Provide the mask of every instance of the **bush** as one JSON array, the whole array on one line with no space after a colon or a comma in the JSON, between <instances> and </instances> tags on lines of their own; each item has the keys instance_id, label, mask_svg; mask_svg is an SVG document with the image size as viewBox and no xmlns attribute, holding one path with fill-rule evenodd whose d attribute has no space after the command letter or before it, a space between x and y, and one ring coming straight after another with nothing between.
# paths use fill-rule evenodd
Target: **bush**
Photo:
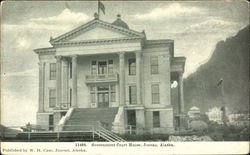
<instances>
[{"instance_id":1,"label":"bush","mask_svg":"<svg viewBox=\"0 0 250 155\"><path fill-rule=\"evenodd\" d=\"M190 123L190 128L194 131L206 131L208 129L208 125L204 122L200 120L195 120Z\"/></svg>"},{"instance_id":2,"label":"bush","mask_svg":"<svg viewBox=\"0 0 250 155\"><path fill-rule=\"evenodd\" d=\"M167 141L169 139L169 135L167 134L149 134L137 135L123 134L125 135L121 135L121 137L128 141Z\"/></svg>"}]
</instances>

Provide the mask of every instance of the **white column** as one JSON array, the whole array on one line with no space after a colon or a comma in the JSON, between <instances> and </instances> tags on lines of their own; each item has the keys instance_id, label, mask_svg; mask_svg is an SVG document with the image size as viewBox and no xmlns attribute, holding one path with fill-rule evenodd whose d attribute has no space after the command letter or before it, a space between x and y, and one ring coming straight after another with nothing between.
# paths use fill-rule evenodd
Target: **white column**
<instances>
[{"instance_id":1,"label":"white column","mask_svg":"<svg viewBox=\"0 0 250 155\"><path fill-rule=\"evenodd\" d=\"M119 90L120 94L120 106L126 105L125 104L125 69L124 60L125 62L124 57L124 52L123 52L119 54L119 70L120 74L119 78L119 82L120 92Z\"/></svg>"},{"instance_id":2,"label":"white column","mask_svg":"<svg viewBox=\"0 0 250 155\"><path fill-rule=\"evenodd\" d=\"M184 101L183 86L183 74L181 73L179 73L178 88L179 92L178 97L179 95L179 103L180 109L179 113L184 114Z\"/></svg>"},{"instance_id":3,"label":"white column","mask_svg":"<svg viewBox=\"0 0 250 155\"><path fill-rule=\"evenodd\" d=\"M64 58L62 62L62 103L64 104L68 104L68 62L67 58Z\"/></svg>"},{"instance_id":4,"label":"white column","mask_svg":"<svg viewBox=\"0 0 250 155\"><path fill-rule=\"evenodd\" d=\"M137 88L136 86L137 90L137 104L142 104L141 101L141 52L136 52L136 78Z\"/></svg>"},{"instance_id":5,"label":"white column","mask_svg":"<svg viewBox=\"0 0 250 155\"><path fill-rule=\"evenodd\" d=\"M72 56L72 107L77 107L77 55L73 55L75 56Z\"/></svg>"},{"instance_id":6,"label":"white column","mask_svg":"<svg viewBox=\"0 0 250 155\"><path fill-rule=\"evenodd\" d=\"M56 107L59 108L61 107L61 56L56 56Z\"/></svg>"},{"instance_id":7,"label":"white column","mask_svg":"<svg viewBox=\"0 0 250 155\"><path fill-rule=\"evenodd\" d=\"M39 107L38 112L44 112L44 76L45 74L44 75L45 70L44 72L45 67L45 63L44 62L40 62L38 63L39 65Z\"/></svg>"}]
</instances>

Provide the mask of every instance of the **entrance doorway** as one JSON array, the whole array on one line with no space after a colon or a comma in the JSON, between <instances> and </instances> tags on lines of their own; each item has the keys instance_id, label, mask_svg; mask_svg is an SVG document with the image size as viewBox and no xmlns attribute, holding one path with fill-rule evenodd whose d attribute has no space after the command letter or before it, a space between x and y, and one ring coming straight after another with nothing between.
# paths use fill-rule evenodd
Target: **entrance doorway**
<instances>
[{"instance_id":1,"label":"entrance doorway","mask_svg":"<svg viewBox=\"0 0 250 155\"><path fill-rule=\"evenodd\" d=\"M97 92L98 102L98 108L105 108L109 107L109 87L108 85L102 85L104 86L99 86L97 87L97 91L98 93Z\"/></svg>"},{"instance_id":2,"label":"entrance doorway","mask_svg":"<svg viewBox=\"0 0 250 155\"><path fill-rule=\"evenodd\" d=\"M130 133L135 133L136 129L136 111L134 110L127 110L127 123L128 129Z\"/></svg>"},{"instance_id":3,"label":"entrance doorway","mask_svg":"<svg viewBox=\"0 0 250 155\"><path fill-rule=\"evenodd\" d=\"M109 93L107 92L101 92L99 93L98 94L98 107L101 108L109 107Z\"/></svg>"}]
</instances>

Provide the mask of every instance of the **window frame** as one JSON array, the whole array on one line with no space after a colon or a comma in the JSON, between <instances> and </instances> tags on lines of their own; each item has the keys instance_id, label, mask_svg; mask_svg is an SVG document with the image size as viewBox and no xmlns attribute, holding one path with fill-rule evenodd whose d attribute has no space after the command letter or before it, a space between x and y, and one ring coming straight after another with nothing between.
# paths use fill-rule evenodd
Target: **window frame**
<instances>
[{"instance_id":1,"label":"window frame","mask_svg":"<svg viewBox=\"0 0 250 155\"><path fill-rule=\"evenodd\" d=\"M128 71L129 75L133 76L136 75L136 58L129 58L128 61Z\"/></svg>"},{"instance_id":2,"label":"window frame","mask_svg":"<svg viewBox=\"0 0 250 155\"><path fill-rule=\"evenodd\" d=\"M52 88L50 89L49 90L49 108L53 108L56 107L56 89ZM52 91L54 91L54 95L52 98ZM54 100L54 105L52 105L52 102ZM53 100L52 100L52 99L53 99Z\"/></svg>"},{"instance_id":3,"label":"window frame","mask_svg":"<svg viewBox=\"0 0 250 155\"><path fill-rule=\"evenodd\" d=\"M153 123L151 124L153 124L153 128L160 128L161 127L160 118L160 111L153 111L152 114Z\"/></svg>"},{"instance_id":4,"label":"window frame","mask_svg":"<svg viewBox=\"0 0 250 155\"><path fill-rule=\"evenodd\" d=\"M97 60L92 60L91 63L91 75L98 75L98 65L96 64L98 64ZM95 64L92 63L95 62Z\"/></svg>"},{"instance_id":5,"label":"window frame","mask_svg":"<svg viewBox=\"0 0 250 155\"><path fill-rule=\"evenodd\" d=\"M130 85L129 88L129 105L136 105L137 103L137 89L136 85ZM134 92L131 91L135 90L134 91Z\"/></svg>"},{"instance_id":6,"label":"window frame","mask_svg":"<svg viewBox=\"0 0 250 155\"><path fill-rule=\"evenodd\" d=\"M151 96L152 104L160 104L160 86L157 82L157 84L151 84ZM155 91L153 87L156 86L157 86L157 91ZM155 101L155 99L156 97L158 101Z\"/></svg>"},{"instance_id":7,"label":"window frame","mask_svg":"<svg viewBox=\"0 0 250 155\"><path fill-rule=\"evenodd\" d=\"M151 74L159 74L159 60L158 56L151 56L150 59L150 68ZM154 61L155 61L157 62L155 63ZM156 60L152 60L155 59L156 59ZM154 70L155 69L157 70Z\"/></svg>"},{"instance_id":8,"label":"window frame","mask_svg":"<svg viewBox=\"0 0 250 155\"><path fill-rule=\"evenodd\" d=\"M72 79L72 68L73 70L72 65L72 61L70 61L69 64L69 79Z\"/></svg>"},{"instance_id":9,"label":"window frame","mask_svg":"<svg viewBox=\"0 0 250 155\"><path fill-rule=\"evenodd\" d=\"M114 74L114 60L112 59L110 59L106 61L108 61L107 65L108 71L108 73L109 75ZM111 62L113 63L110 63ZM111 73L111 71L112 71L112 72Z\"/></svg>"},{"instance_id":10,"label":"window frame","mask_svg":"<svg viewBox=\"0 0 250 155\"><path fill-rule=\"evenodd\" d=\"M112 85L111 83L110 88L110 101L112 102L116 102L116 85ZM112 88L113 88L113 89L112 90Z\"/></svg>"},{"instance_id":11,"label":"window frame","mask_svg":"<svg viewBox=\"0 0 250 155\"><path fill-rule=\"evenodd\" d=\"M52 80L56 80L56 73L57 75L56 70L56 63L50 63L49 66L50 67L49 70L49 79ZM52 65L54 65L54 68L52 68ZM53 69L53 70L52 71L52 69ZM53 74L52 75L52 73L53 73Z\"/></svg>"}]
</instances>

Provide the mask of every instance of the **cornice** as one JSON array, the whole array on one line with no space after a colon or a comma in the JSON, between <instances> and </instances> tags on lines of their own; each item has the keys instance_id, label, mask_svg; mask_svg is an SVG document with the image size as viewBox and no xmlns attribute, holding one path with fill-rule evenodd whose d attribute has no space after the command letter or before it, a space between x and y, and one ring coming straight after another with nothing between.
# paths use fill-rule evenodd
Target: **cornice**
<instances>
[{"instance_id":1,"label":"cornice","mask_svg":"<svg viewBox=\"0 0 250 155\"><path fill-rule=\"evenodd\" d=\"M51 54L56 52L56 49L52 47L48 48L43 48L35 49L34 52L38 54L47 54L51 53Z\"/></svg>"},{"instance_id":2,"label":"cornice","mask_svg":"<svg viewBox=\"0 0 250 155\"><path fill-rule=\"evenodd\" d=\"M139 41L143 38L137 37L132 37L128 38L121 38L115 39L117 38L111 39L106 39L90 40L81 41L67 42L58 42L54 43L54 47L64 47L79 46L86 45L84 46L89 45L95 45L108 44L119 43L130 42Z\"/></svg>"}]
</instances>

